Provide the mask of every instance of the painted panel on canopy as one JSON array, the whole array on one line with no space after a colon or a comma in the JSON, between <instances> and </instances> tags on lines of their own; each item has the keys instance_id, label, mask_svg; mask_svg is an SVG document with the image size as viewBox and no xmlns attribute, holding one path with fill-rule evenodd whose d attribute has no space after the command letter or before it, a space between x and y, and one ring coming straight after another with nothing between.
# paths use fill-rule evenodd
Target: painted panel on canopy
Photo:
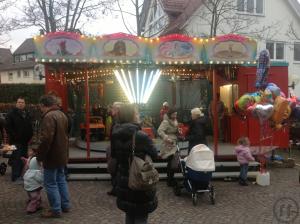
<instances>
[{"instance_id":1,"label":"painted panel on canopy","mask_svg":"<svg viewBox=\"0 0 300 224\"><path fill-rule=\"evenodd\" d=\"M173 61L171 62L178 61L178 62L185 61L183 62L192 61L199 61L199 58L198 53L200 49L200 45L195 43L191 37L186 36L177 34L172 34L174 35L170 35L163 37L162 37L157 41L153 42L151 46L152 52L153 61L166 62Z\"/></svg>"},{"instance_id":2,"label":"painted panel on canopy","mask_svg":"<svg viewBox=\"0 0 300 224\"><path fill-rule=\"evenodd\" d=\"M45 36L42 36L35 39L36 48L37 48L36 54L36 58L53 59L65 59L66 61L69 59L73 60L78 59L80 60L87 59L88 51L93 42L91 38L87 39L88 38L82 38L81 35L75 33L61 32L54 33L50 33Z\"/></svg>"},{"instance_id":3,"label":"painted panel on canopy","mask_svg":"<svg viewBox=\"0 0 300 224\"><path fill-rule=\"evenodd\" d=\"M150 57L146 41L142 40L135 36L122 33L115 33L117 34L106 35L97 43L97 47L101 55L100 58L106 60L122 60L126 61L127 60L149 60Z\"/></svg>"},{"instance_id":4,"label":"painted panel on canopy","mask_svg":"<svg viewBox=\"0 0 300 224\"><path fill-rule=\"evenodd\" d=\"M200 51L200 56L202 61L218 61L223 62L221 61L230 62L251 61L255 61L256 57L256 52L257 46L255 41L249 38L238 35L232 34L228 34L230 35L218 36L214 40L210 39L203 47L201 53Z\"/></svg>"}]
</instances>

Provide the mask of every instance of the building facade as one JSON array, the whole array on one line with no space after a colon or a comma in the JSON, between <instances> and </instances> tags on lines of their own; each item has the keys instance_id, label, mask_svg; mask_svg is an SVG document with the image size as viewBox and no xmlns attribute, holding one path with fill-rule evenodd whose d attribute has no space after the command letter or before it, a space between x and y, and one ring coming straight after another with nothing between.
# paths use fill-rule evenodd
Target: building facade
<instances>
[{"instance_id":1,"label":"building facade","mask_svg":"<svg viewBox=\"0 0 300 224\"><path fill-rule=\"evenodd\" d=\"M34 55L35 49L32 37L24 41L16 50L12 55L10 49L6 49L4 58L5 56L5 63L0 63L0 83L11 84L21 83L30 84L34 83L35 84L42 84L46 81L40 77L44 74L44 71L41 71L40 67L37 67L34 59Z\"/></svg>"},{"instance_id":2,"label":"building facade","mask_svg":"<svg viewBox=\"0 0 300 224\"><path fill-rule=\"evenodd\" d=\"M289 63L289 83L295 82L295 88L293 91L296 95L300 96L300 5L297 0L233 0L213 1L220 2L219 5L210 4L204 0L152 0L147 9L142 11L145 17L143 24L144 36L151 37L173 33L182 33L191 36L205 38L223 34L234 33L251 37L258 41L258 52L263 49L267 48L270 52L270 56L272 61Z\"/></svg>"}]
</instances>

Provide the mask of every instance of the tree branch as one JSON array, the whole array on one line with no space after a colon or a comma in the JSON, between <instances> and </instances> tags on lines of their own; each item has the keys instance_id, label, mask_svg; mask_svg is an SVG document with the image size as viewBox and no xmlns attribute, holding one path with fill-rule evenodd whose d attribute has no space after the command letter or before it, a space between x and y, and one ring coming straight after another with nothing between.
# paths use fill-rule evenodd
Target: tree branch
<instances>
[{"instance_id":1,"label":"tree branch","mask_svg":"<svg viewBox=\"0 0 300 224\"><path fill-rule=\"evenodd\" d=\"M121 14L122 21L127 31L131 34L132 34L132 33L128 27L127 27L124 17L122 9L120 5L120 4L119 0L117 0L117 4Z\"/></svg>"}]
</instances>

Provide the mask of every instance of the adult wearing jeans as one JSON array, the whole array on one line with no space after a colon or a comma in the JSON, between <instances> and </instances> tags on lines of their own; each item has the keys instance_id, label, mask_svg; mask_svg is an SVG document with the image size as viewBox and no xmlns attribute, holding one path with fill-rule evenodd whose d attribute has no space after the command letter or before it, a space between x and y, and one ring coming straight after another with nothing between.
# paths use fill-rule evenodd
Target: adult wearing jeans
<instances>
[{"instance_id":1,"label":"adult wearing jeans","mask_svg":"<svg viewBox=\"0 0 300 224\"><path fill-rule=\"evenodd\" d=\"M23 183L22 176L21 178L24 165L23 161L21 160L22 156L27 158L28 143L31 139L33 135L32 121L32 117L26 109L25 99L23 97L19 97L16 103L16 107L9 112L6 117L5 128L8 135L9 143L11 145L16 145L17 150L13 151L12 155L10 159L10 163L12 168L12 174L11 178L13 182Z\"/></svg>"},{"instance_id":2,"label":"adult wearing jeans","mask_svg":"<svg viewBox=\"0 0 300 224\"><path fill-rule=\"evenodd\" d=\"M46 190L48 199L51 209L46 211L42 215L42 217L49 218L60 218L62 212L69 212L70 206L69 193L64 171L66 165L68 160L68 120L65 114L58 109L57 104L57 97L50 95L45 95L40 98L40 108L42 112L41 132L40 143L37 150L37 160L43 164L44 172L44 186Z\"/></svg>"}]
</instances>

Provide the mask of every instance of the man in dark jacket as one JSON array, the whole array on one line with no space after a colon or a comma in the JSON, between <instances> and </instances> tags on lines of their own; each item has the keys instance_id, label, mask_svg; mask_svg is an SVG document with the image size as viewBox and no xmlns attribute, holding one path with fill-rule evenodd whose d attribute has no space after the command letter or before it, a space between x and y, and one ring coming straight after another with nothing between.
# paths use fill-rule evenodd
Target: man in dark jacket
<instances>
[{"instance_id":1,"label":"man in dark jacket","mask_svg":"<svg viewBox=\"0 0 300 224\"><path fill-rule=\"evenodd\" d=\"M68 120L64 113L59 110L57 106L57 100L55 96L49 95L45 95L40 98L40 108L42 112L41 132L40 143L37 150L37 160L43 164L44 172L44 184L47 194L49 203L52 209L47 211L41 216L48 218L56 218L61 216L61 212L68 212L70 208L69 193L64 171L66 165L68 160Z\"/></svg>"},{"instance_id":2,"label":"man in dark jacket","mask_svg":"<svg viewBox=\"0 0 300 224\"><path fill-rule=\"evenodd\" d=\"M189 133L185 140L188 141L189 141L189 147L188 152L190 152L192 148L196 145L200 144L204 144L207 145L206 136L206 126L207 120L200 108L195 108L191 110L191 115L192 119L189 124Z\"/></svg>"},{"instance_id":3,"label":"man in dark jacket","mask_svg":"<svg viewBox=\"0 0 300 224\"><path fill-rule=\"evenodd\" d=\"M23 97L19 97L17 100L16 107L9 112L6 117L5 127L8 137L10 145L15 145L17 149L12 154L10 159L10 163L12 167L12 175L11 177L12 181L21 180L22 171L24 166L24 164L20 157L27 157L28 144L31 139L33 135L32 118L28 112L25 108L26 105Z\"/></svg>"}]
</instances>

